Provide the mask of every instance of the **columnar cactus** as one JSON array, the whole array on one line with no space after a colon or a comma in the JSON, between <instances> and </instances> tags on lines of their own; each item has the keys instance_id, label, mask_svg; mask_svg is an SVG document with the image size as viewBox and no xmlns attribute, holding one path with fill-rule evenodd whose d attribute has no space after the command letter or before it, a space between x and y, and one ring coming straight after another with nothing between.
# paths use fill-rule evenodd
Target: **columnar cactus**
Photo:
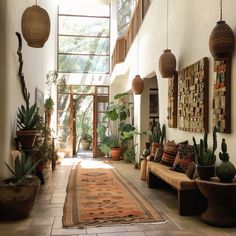
<instances>
[{"instance_id":1,"label":"columnar cactus","mask_svg":"<svg viewBox=\"0 0 236 236\"><path fill-rule=\"evenodd\" d=\"M219 157L221 161L222 160L224 162L229 160L229 156L227 152L227 145L224 138L222 139L221 148L222 152L219 153Z\"/></svg>"},{"instance_id":2,"label":"columnar cactus","mask_svg":"<svg viewBox=\"0 0 236 236\"><path fill-rule=\"evenodd\" d=\"M197 163L200 165L208 166L209 165L214 165L216 159L215 152L217 148L217 141L216 132L217 132L216 128L214 128L213 133L213 145L212 149L208 148L208 138L207 133L204 134L204 138L202 139L200 139L200 143L199 146L196 142L195 138L193 136L193 141L196 154L197 158Z\"/></svg>"}]
</instances>

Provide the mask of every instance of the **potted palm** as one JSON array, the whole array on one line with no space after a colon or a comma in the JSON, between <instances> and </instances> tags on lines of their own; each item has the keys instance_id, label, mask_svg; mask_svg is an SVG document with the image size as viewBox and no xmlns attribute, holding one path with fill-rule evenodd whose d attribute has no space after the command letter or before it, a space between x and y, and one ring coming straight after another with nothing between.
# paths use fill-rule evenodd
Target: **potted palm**
<instances>
[{"instance_id":1,"label":"potted palm","mask_svg":"<svg viewBox=\"0 0 236 236\"><path fill-rule=\"evenodd\" d=\"M193 137L194 148L195 150L196 155L197 171L198 174L201 179L207 180L214 176L215 176L215 165L216 157L215 152L217 148L217 138L216 134L217 130L216 127L214 127L213 132L213 146L212 148L208 148L208 138L207 133L204 134L204 138L202 139L200 139L200 144L197 144L195 138Z\"/></svg>"},{"instance_id":2,"label":"potted palm","mask_svg":"<svg viewBox=\"0 0 236 236\"><path fill-rule=\"evenodd\" d=\"M26 103L26 106L22 105L21 106L18 110L17 115L17 126L18 130L16 132L17 137L17 141L20 142L22 149L32 149L34 146L37 134L38 134L37 128L40 122L41 118L39 114L39 109L35 103L31 106L29 106L29 103Z\"/></svg>"},{"instance_id":3,"label":"potted palm","mask_svg":"<svg viewBox=\"0 0 236 236\"><path fill-rule=\"evenodd\" d=\"M18 155L15 160L15 165L14 169L10 167L6 162L6 164L11 173L12 173L13 177L1 180L0 181L0 219L12 219L16 220L21 219L28 217L30 213L39 190L40 184L39 179L35 176L30 175L39 162L39 161L33 163L31 158L23 155L22 154L21 159Z\"/></svg>"},{"instance_id":4,"label":"potted palm","mask_svg":"<svg viewBox=\"0 0 236 236\"><path fill-rule=\"evenodd\" d=\"M91 145L92 139L91 131L92 129L91 125L87 124L89 123L84 122L82 123L81 124L81 129L80 140L83 150L87 150L89 149Z\"/></svg>"}]
</instances>

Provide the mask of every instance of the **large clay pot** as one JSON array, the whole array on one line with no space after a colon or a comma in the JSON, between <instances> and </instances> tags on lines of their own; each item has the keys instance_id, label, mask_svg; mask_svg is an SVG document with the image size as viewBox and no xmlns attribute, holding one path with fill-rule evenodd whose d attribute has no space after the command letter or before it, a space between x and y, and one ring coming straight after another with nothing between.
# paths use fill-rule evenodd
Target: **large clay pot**
<instances>
[{"instance_id":1,"label":"large clay pot","mask_svg":"<svg viewBox=\"0 0 236 236\"><path fill-rule=\"evenodd\" d=\"M132 81L132 90L134 93L134 94L138 95L142 93L143 92L144 84L143 80L141 79L140 75L136 75L134 79Z\"/></svg>"},{"instance_id":2,"label":"large clay pot","mask_svg":"<svg viewBox=\"0 0 236 236\"><path fill-rule=\"evenodd\" d=\"M120 160L122 153L122 149L119 147L113 147L115 148L111 148L110 152L112 160L116 161Z\"/></svg>"},{"instance_id":3,"label":"large clay pot","mask_svg":"<svg viewBox=\"0 0 236 236\"><path fill-rule=\"evenodd\" d=\"M37 130L18 130L20 131L16 131L17 139L17 141L19 141L23 150L26 149L26 150L28 149L32 149L34 146L38 132Z\"/></svg>"},{"instance_id":4,"label":"large clay pot","mask_svg":"<svg viewBox=\"0 0 236 236\"><path fill-rule=\"evenodd\" d=\"M21 219L28 217L30 213L37 195L39 190L40 184L39 180L37 177L27 178L21 183L16 184L12 183L10 185L11 179L4 180L0 181L0 219L8 220L12 219L16 220Z\"/></svg>"},{"instance_id":5,"label":"large clay pot","mask_svg":"<svg viewBox=\"0 0 236 236\"><path fill-rule=\"evenodd\" d=\"M200 178L200 179L205 180L209 180L210 178L215 176L215 167L214 165L210 166L204 166L198 165L196 166L197 170L197 173Z\"/></svg>"},{"instance_id":6,"label":"large clay pot","mask_svg":"<svg viewBox=\"0 0 236 236\"><path fill-rule=\"evenodd\" d=\"M233 164L229 161L223 161L216 169L216 175L221 181L222 182L231 182L234 177L236 173L236 170Z\"/></svg>"},{"instance_id":7,"label":"large clay pot","mask_svg":"<svg viewBox=\"0 0 236 236\"><path fill-rule=\"evenodd\" d=\"M89 149L91 145L91 141L83 139L81 141L82 149L85 150L89 150Z\"/></svg>"}]
</instances>

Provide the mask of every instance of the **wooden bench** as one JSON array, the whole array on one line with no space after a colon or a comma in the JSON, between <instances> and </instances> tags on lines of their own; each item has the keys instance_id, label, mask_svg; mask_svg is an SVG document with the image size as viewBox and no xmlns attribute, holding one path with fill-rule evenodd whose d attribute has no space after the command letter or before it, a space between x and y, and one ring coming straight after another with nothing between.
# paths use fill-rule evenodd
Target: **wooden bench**
<instances>
[{"instance_id":1,"label":"wooden bench","mask_svg":"<svg viewBox=\"0 0 236 236\"><path fill-rule=\"evenodd\" d=\"M163 186L163 183L166 183L172 187L177 190L178 196L178 207L180 215L193 215L202 213L206 209L207 205L207 201L198 189L195 181L188 178L185 173L182 173L170 170L170 167L156 162L149 161L148 164L147 182L149 188L159 187Z\"/></svg>"}]
</instances>

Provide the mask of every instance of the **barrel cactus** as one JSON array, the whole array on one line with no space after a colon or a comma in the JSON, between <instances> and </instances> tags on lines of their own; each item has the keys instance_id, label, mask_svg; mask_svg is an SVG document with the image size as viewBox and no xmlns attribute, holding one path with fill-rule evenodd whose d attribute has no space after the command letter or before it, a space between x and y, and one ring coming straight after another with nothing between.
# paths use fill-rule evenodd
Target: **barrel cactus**
<instances>
[{"instance_id":1,"label":"barrel cactus","mask_svg":"<svg viewBox=\"0 0 236 236\"><path fill-rule=\"evenodd\" d=\"M230 182L234 177L236 173L236 170L234 166L229 160L229 156L227 152L227 145L224 138L222 139L221 148L222 152L219 153L219 157L222 162L216 169L216 174L218 177L222 182Z\"/></svg>"}]
</instances>

